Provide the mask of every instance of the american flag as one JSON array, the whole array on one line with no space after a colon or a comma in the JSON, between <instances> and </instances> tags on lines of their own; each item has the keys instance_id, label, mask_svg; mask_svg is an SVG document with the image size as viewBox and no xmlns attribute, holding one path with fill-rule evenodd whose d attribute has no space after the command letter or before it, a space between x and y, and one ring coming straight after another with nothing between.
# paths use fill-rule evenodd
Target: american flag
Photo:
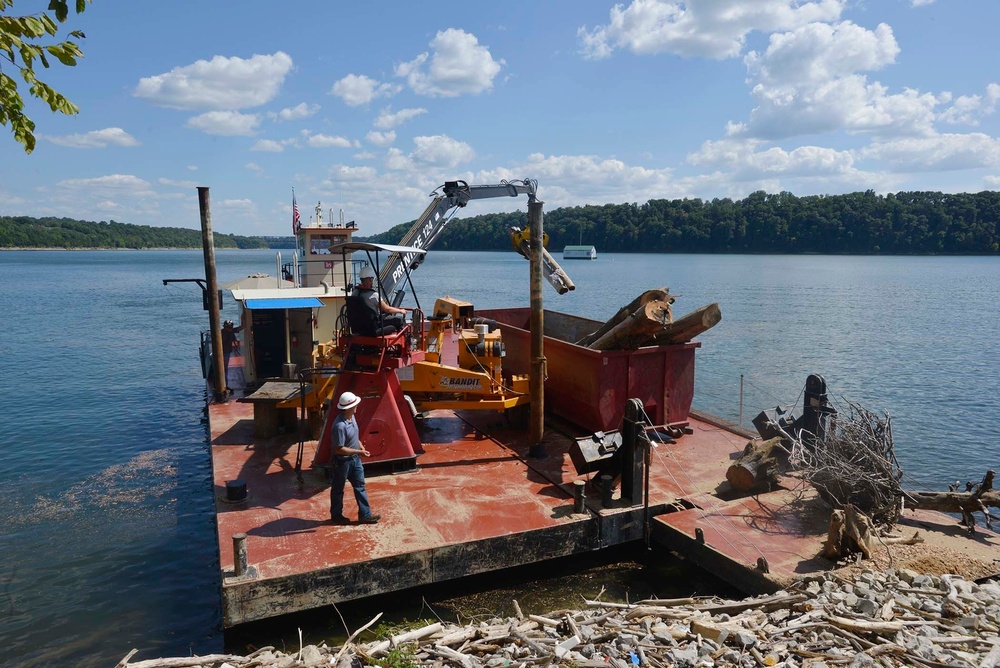
<instances>
[{"instance_id":1,"label":"american flag","mask_svg":"<svg viewBox=\"0 0 1000 668\"><path fill-rule=\"evenodd\" d=\"M300 215L294 191L293 188L292 216L293 235L298 233L300 229L301 225L300 219Z\"/></svg>"}]
</instances>

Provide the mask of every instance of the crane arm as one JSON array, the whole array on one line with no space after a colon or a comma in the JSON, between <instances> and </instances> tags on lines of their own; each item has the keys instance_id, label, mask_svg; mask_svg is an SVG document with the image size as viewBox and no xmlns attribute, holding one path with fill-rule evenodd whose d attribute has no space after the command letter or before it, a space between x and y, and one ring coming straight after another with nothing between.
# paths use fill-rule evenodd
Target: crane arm
<instances>
[{"instance_id":1,"label":"crane arm","mask_svg":"<svg viewBox=\"0 0 1000 668\"><path fill-rule=\"evenodd\" d=\"M433 200L400 241L398 245L427 250L435 243L457 209L464 207L472 200L506 196L513 197L526 193L531 201L536 198L537 182L530 179L504 181L496 185L470 185L464 181L448 181L432 193ZM386 300L393 303L407 273L419 266L423 259L423 253L394 253L383 263L378 277Z\"/></svg>"}]
</instances>

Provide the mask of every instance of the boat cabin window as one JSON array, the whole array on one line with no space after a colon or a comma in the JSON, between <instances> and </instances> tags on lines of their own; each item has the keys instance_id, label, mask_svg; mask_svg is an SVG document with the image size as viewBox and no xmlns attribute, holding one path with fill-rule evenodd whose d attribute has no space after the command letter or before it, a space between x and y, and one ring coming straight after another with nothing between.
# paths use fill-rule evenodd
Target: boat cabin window
<instances>
[{"instance_id":1,"label":"boat cabin window","mask_svg":"<svg viewBox=\"0 0 1000 668\"><path fill-rule=\"evenodd\" d=\"M320 234L311 236L310 245L310 253L314 255L326 255L331 253L332 246L339 244L346 243L348 239L348 235L338 234Z\"/></svg>"}]
</instances>

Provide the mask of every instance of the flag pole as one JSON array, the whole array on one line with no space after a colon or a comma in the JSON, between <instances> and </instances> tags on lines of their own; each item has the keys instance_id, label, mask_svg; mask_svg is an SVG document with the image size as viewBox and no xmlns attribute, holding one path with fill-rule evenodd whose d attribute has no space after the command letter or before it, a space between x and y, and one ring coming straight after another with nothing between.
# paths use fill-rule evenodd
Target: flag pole
<instances>
[{"instance_id":1,"label":"flag pole","mask_svg":"<svg viewBox=\"0 0 1000 668\"><path fill-rule=\"evenodd\" d=\"M295 194L294 187L292 187L293 202L292 205L292 218L293 238L295 245L295 258L297 261L299 254L299 235L298 235L300 224L299 214ZM293 276L293 281L297 287L298 284L298 276Z\"/></svg>"}]
</instances>

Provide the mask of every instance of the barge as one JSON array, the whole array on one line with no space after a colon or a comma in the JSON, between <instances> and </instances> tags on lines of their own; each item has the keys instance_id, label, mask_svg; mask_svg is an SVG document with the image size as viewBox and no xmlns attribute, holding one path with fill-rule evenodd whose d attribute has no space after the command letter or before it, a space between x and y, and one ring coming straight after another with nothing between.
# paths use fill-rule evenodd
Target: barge
<instances>
[{"instance_id":1,"label":"barge","mask_svg":"<svg viewBox=\"0 0 1000 668\"><path fill-rule=\"evenodd\" d=\"M772 491L739 494L726 484L726 471L754 434L692 409L697 341L610 351L595 350L574 343L603 323L543 310L545 424L538 439L526 427L527 379L532 369L532 312L524 308L478 310L471 304L443 297L425 314L418 304L402 332L365 332L350 316L347 301L362 265L377 266L382 296L398 304L407 273L440 231L432 222L442 209L475 190L461 185L435 199L400 247L353 241L356 226L323 225L317 206L317 223L297 229L298 250L292 265L282 270L293 286L236 285L231 292L241 306L242 354L232 358L226 380L235 395L208 405L225 627L333 604L620 545L659 546L692 559L747 593L774 592L798 575L830 569L835 565L819 556L829 523L830 508L806 482L785 476ZM330 401L349 388L363 399L357 415L363 444L375 455L366 464L368 493L378 525L331 523L328 476ZM903 522L927 527L951 521L941 513L908 513ZM535 190L502 184L495 193L533 196ZM966 545L990 563L990 543ZM554 270L549 282L567 285Z\"/></svg>"}]
</instances>

